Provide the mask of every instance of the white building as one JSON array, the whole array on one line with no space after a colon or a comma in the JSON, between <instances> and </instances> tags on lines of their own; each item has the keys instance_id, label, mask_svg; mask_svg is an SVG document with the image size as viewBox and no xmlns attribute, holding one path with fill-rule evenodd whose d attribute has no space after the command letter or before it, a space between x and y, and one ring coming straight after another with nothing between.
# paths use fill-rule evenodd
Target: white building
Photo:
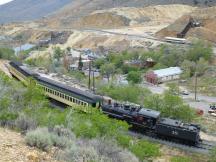
<instances>
[{"instance_id":1,"label":"white building","mask_svg":"<svg viewBox=\"0 0 216 162\"><path fill-rule=\"evenodd\" d=\"M181 71L180 67L171 67L169 68L163 69L151 71L146 74L146 80L151 83L156 84L168 81L173 80L179 79L181 74L182 74L182 69Z\"/></svg>"}]
</instances>

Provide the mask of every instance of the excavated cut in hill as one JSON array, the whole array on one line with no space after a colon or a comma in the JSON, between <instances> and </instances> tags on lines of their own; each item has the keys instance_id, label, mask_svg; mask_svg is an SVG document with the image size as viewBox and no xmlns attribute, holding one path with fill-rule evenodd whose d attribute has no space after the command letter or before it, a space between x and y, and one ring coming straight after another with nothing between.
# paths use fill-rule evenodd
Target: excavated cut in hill
<instances>
[{"instance_id":1,"label":"excavated cut in hill","mask_svg":"<svg viewBox=\"0 0 216 162\"><path fill-rule=\"evenodd\" d=\"M216 42L216 30L215 32L216 26L216 7L211 7L207 8L200 8L189 14L183 16L167 27L158 32L156 35L161 38L169 36L173 36L176 37L178 32L179 34L187 24L188 23L190 18L192 18L197 22L201 23L201 25L200 27L192 28L187 32L186 37L187 38L195 38L204 39L212 42Z\"/></svg>"}]
</instances>

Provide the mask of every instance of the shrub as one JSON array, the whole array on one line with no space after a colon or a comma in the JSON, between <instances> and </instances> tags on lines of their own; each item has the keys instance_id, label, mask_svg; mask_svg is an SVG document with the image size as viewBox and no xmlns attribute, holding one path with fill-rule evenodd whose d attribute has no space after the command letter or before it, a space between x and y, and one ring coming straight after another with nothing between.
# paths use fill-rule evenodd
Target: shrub
<instances>
[{"instance_id":1,"label":"shrub","mask_svg":"<svg viewBox=\"0 0 216 162\"><path fill-rule=\"evenodd\" d=\"M73 113L71 119L72 117L72 126L71 126L73 131L78 137L91 138L106 136L109 137L115 137L123 132L127 131L129 127L129 125L125 122L117 120L111 119L107 116L96 110L90 115L91 114L87 114Z\"/></svg>"},{"instance_id":2,"label":"shrub","mask_svg":"<svg viewBox=\"0 0 216 162\"><path fill-rule=\"evenodd\" d=\"M208 162L216 162L216 146L210 153L210 161Z\"/></svg>"},{"instance_id":3,"label":"shrub","mask_svg":"<svg viewBox=\"0 0 216 162\"><path fill-rule=\"evenodd\" d=\"M171 162L191 162L192 161L191 158L187 157L182 157L179 156L171 158Z\"/></svg>"},{"instance_id":4,"label":"shrub","mask_svg":"<svg viewBox=\"0 0 216 162\"><path fill-rule=\"evenodd\" d=\"M134 161L132 162L136 162L140 161L135 157L135 155L128 151L120 147L116 144L115 140L107 139L99 138L101 139L95 139L90 141L89 144L90 146L94 147L95 151L96 149L98 154L100 157L105 157L106 159L110 159L110 161L115 162L129 162Z\"/></svg>"},{"instance_id":5,"label":"shrub","mask_svg":"<svg viewBox=\"0 0 216 162\"><path fill-rule=\"evenodd\" d=\"M53 128L52 132L53 130L53 133L57 134L59 136L63 136L71 139L75 139L75 136L72 131L67 128L66 128L62 125L57 125Z\"/></svg>"},{"instance_id":6,"label":"shrub","mask_svg":"<svg viewBox=\"0 0 216 162\"><path fill-rule=\"evenodd\" d=\"M98 156L98 155L95 149L92 147L91 146L89 147L83 146L85 147L73 145L72 147L63 152L63 154L58 155L58 159L60 159L62 161L69 162L73 161L74 162L86 161L87 162L105 162L105 160L102 160L102 158Z\"/></svg>"},{"instance_id":7,"label":"shrub","mask_svg":"<svg viewBox=\"0 0 216 162\"><path fill-rule=\"evenodd\" d=\"M0 58L3 59L11 60L16 58L15 54L13 49L7 48L0 48Z\"/></svg>"},{"instance_id":8,"label":"shrub","mask_svg":"<svg viewBox=\"0 0 216 162\"><path fill-rule=\"evenodd\" d=\"M54 128L55 125L64 125L65 123L65 119L67 112L67 110L63 111L57 109L47 108L41 108L37 109L25 109L25 113L32 118L33 118L37 121L39 126L43 127Z\"/></svg>"},{"instance_id":9,"label":"shrub","mask_svg":"<svg viewBox=\"0 0 216 162\"><path fill-rule=\"evenodd\" d=\"M32 147L36 147L44 151L47 151L52 145L51 135L50 134L47 128L38 128L38 129L31 131L26 134L26 139L25 139L27 144Z\"/></svg>"},{"instance_id":10,"label":"shrub","mask_svg":"<svg viewBox=\"0 0 216 162\"><path fill-rule=\"evenodd\" d=\"M132 137L130 136L124 135L121 135L117 136L117 141L119 145L125 148L128 148L130 144L130 142L132 139Z\"/></svg>"},{"instance_id":11,"label":"shrub","mask_svg":"<svg viewBox=\"0 0 216 162\"><path fill-rule=\"evenodd\" d=\"M79 139L71 148L67 149L62 153L64 154L59 154L58 157L60 160L67 161L85 161L104 162L138 162L139 160L130 152L121 148L116 145L115 140L110 140L99 138L100 139L89 140L83 139Z\"/></svg>"},{"instance_id":12,"label":"shrub","mask_svg":"<svg viewBox=\"0 0 216 162\"><path fill-rule=\"evenodd\" d=\"M147 141L141 140L138 141L138 142L134 144L129 147L130 151L136 155L140 160L142 160L146 158L153 157L161 155L160 154L159 146L157 144L151 143Z\"/></svg>"},{"instance_id":13,"label":"shrub","mask_svg":"<svg viewBox=\"0 0 216 162\"><path fill-rule=\"evenodd\" d=\"M21 131L25 133L26 131L36 129L37 125L36 121L30 118L23 114L20 114L18 118L16 119L15 124L17 128L21 130Z\"/></svg>"},{"instance_id":14,"label":"shrub","mask_svg":"<svg viewBox=\"0 0 216 162\"><path fill-rule=\"evenodd\" d=\"M4 111L0 113L0 121L5 122L9 121L13 121L19 116L15 113L7 111Z\"/></svg>"},{"instance_id":15,"label":"shrub","mask_svg":"<svg viewBox=\"0 0 216 162\"><path fill-rule=\"evenodd\" d=\"M135 84L138 83L140 83L142 81L142 77L140 72L134 71L130 71L132 72L129 72L127 76L127 80Z\"/></svg>"},{"instance_id":16,"label":"shrub","mask_svg":"<svg viewBox=\"0 0 216 162\"><path fill-rule=\"evenodd\" d=\"M59 136L53 133L51 133L50 136L53 146L63 149L70 146L72 142L68 138L63 136Z\"/></svg>"}]
</instances>

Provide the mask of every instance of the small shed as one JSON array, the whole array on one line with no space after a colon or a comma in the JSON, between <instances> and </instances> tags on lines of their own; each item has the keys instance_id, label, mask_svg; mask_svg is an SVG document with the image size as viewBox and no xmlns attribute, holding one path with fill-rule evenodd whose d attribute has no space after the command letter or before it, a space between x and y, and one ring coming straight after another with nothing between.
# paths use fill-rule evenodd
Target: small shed
<instances>
[{"instance_id":1,"label":"small shed","mask_svg":"<svg viewBox=\"0 0 216 162\"><path fill-rule=\"evenodd\" d=\"M168 81L179 79L182 72L183 71L179 68L181 67L172 67L164 69L163 69L151 71L147 73L145 77L146 77L147 82L149 82L153 84L157 84Z\"/></svg>"}]
</instances>

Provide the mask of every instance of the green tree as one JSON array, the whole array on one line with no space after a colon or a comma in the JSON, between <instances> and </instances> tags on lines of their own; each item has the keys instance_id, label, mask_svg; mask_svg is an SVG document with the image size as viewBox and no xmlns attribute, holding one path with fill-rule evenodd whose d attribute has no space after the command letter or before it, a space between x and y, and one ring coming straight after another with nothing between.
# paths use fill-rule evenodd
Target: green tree
<instances>
[{"instance_id":1,"label":"green tree","mask_svg":"<svg viewBox=\"0 0 216 162\"><path fill-rule=\"evenodd\" d=\"M17 59L15 55L15 53L13 49L7 48L0 48L0 59L4 59L11 60Z\"/></svg>"},{"instance_id":2,"label":"green tree","mask_svg":"<svg viewBox=\"0 0 216 162\"><path fill-rule=\"evenodd\" d=\"M132 71L130 72L129 72L127 76L127 80L135 84L140 83L142 80L141 73L136 71Z\"/></svg>"},{"instance_id":3,"label":"green tree","mask_svg":"<svg viewBox=\"0 0 216 162\"><path fill-rule=\"evenodd\" d=\"M93 62L94 66L98 69L100 69L100 67L106 63L106 60L104 58L101 58L97 59L97 60Z\"/></svg>"},{"instance_id":4,"label":"green tree","mask_svg":"<svg viewBox=\"0 0 216 162\"><path fill-rule=\"evenodd\" d=\"M82 71L83 65L82 58L80 54L78 65L78 70L81 71ZM90 63L90 62L89 61L89 63Z\"/></svg>"},{"instance_id":5,"label":"green tree","mask_svg":"<svg viewBox=\"0 0 216 162\"><path fill-rule=\"evenodd\" d=\"M186 79L193 76L195 72L196 66L195 62L190 61L188 60L184 60L181 65L181 69L183 70L182 78L185 78Z\"/></svg>"},{"instance_id":6,"label":"green tree","mask_svg":"<svg viewBox=\"0 0 216 162\"><path fill-rule=\"evenodd\" d=\"M115 72L115 68L114 64L110 63L108 64L102 65L100 70L101 70L102 75L106 76L108 80L109 83L109 81L111 76L113 76Z\"/></svg>"},{"instance_id":7,"label":"green tree","mask_svg":"<svg viewBox=\"0 0 216 162\"><path fill-rule=\"evenodd\" d=\"M182 120L188 122L192 121L194 119L195 115L195 113L193 109L189 107L189 105L184 104L183 99L180 97L172 94L168 91L161 95L149 95L144 99L144 103L145 107L148 107L156 110L161 112L161 115L165 117L169 117Z\"/></svg>"},{"instance_id":8,"label":"green tree","mask_svg":"<svg viewBox=\"0 0 216 162\"><path fill-rule=\"evenodd\" d=\"M188 49L187 55L187 59L191 61L197 62L201 57L205 59L206 61L210 61L213 55L213 50L211 45L206 43L202 41L198 41L194 43L193 44L189 50Z\"/></svg>"},{"instance_id":9,"label":"green tree","mask_svg":"<svg viewBox=\"0 0 216 162\"><path fill-rule=\"evenodd\" d=\"M207 62L204 58L200 58L197 63L196 66L196 71L198 76L202 76L208 68L209 67L208 60Z\"/></svg>"},{"instance_id":10,"label":"green tree","mask_svg":"<svg viewBox=\"0 0 216 162\"><path fill-rule=\"evenodd\" d=\"M104 94L109 96L113 98L114 99L122 101L127 101L139 104L142 104L143 102L143 98L152 93L147 89L143 88L142 88L138 86L134 85L116 86L112 84L110 85L103 86L98 88L98 92L101 94ZM125 95L122 95L123 94Z\"/></svg>"},{"instance_id":11,"label":"green tree","mask_svg":"<svg viewBox=\"0 0 216 162\"><path fill-rule=\"evenodd\" d=\"M61 60L59 59L63 56L64 52L63 49L62 51L60 47L55 47L54 50L54 58L58 60L59 61Z\"/></svg>"},{"instance_id":12,"label":"green tree","mask_svg":"<svg viewBox=\"0 0 216 162\"><path fill-rule=\"evenodd\" d=\"M163 46L165 47L161 47L161 51L159 51L163 53L161 55L160 53L160 58L158 59L159 63L168 67L175 66L179 66L181 62L185 59L185 54L183 50L178 48L179 47L173 46Z\"/></svg>"},{"instance_id":13,"label":"green tree","mask_svg":"<svg viewBox=\"0 0 216 162\"><path fill-rule=\"evenodd\" d=\"M179 94L180 90L178 85L175 83L168 83L167 85L169 89L168 90L170 94L175 94L173 95Z\"/></svg>"}]
</instances>

